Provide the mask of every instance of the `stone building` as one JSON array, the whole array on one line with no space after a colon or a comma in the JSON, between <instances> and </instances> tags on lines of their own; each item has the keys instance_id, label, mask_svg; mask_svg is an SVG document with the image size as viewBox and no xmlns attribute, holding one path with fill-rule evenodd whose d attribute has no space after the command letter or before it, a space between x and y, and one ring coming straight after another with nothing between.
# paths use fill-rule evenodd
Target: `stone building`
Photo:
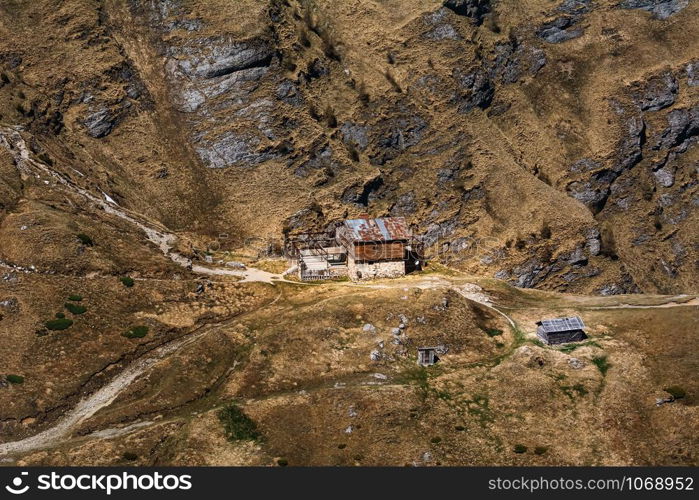
<instances>
[{"instance_id":1,"label":"stone building","mask_svg":"<svg viewBox=\"0 0 699 500\"><path fill-rule=\"evenodd\" d=\"M346 250L348 274L353 281L362 280L399 277L406 275L406 262L409 257L411 233L404 218L400 217L375 218L363 218L347 220L336 230L336 242Z\"/></svg>"}]
</instances>

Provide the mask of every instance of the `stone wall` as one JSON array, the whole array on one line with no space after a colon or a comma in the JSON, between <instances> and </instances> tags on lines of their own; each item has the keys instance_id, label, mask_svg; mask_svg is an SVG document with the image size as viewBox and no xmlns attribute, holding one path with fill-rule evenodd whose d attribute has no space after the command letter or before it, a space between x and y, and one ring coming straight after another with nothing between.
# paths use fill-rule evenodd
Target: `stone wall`
<instances>
[{"instance_id":1,"label":"stone wall","mask_svg":"<svg viewBox=\"0 0 699 500\"><path fill-rule=\"evenodd\" d=\"M349 256L348 259L348 273L350 278L355 281L383 278L391 278L405 276L405 263L403 260L393 261L367 262L357 262Z\"/></svg>"}]
</instances>

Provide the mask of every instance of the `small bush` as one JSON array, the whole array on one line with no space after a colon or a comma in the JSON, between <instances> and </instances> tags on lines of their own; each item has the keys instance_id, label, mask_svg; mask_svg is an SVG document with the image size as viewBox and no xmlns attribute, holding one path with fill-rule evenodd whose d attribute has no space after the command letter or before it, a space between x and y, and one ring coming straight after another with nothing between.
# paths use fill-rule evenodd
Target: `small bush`
<instances>
[{"instance_id":1,"label":"small bush","mask_svg":"<svg viewBox=\"0 0 699 500\"><path fill-rule=\"evenodd\" d=\"M125 452L122 456L123 459L129 461L134 461L138 459L138 455L132 452Z\"/></svg>"},{"instance_id":2,"label":"small bush","mask_svg":"<svg viewBox=\"0 0 699 500\"><path fill-rule=\"evenodd\" d=\"M277 460L277 465L281 467L286 467L288 464L288 460L284 458L281 458Z\"/></svg>"},{"instance_id":3,"label":"small bush","mask_svg":"<svg viewBox=\"0 0 699 500\"><path fill-rule=\"evenodd\" d=\"M129 288L134 286L135 282L133 278L127 276L119 278L121 282L125 287Z\"/></svg>"},{"instance_id":4,"label":"small bush","mask_svg":"<svg viewBox=\"0 0 699 500\"><path fill-rule=\"evenodd\" d=\"M149 330L148 326L138 325L140 326L135 326L130 329L123 334L122 335L127 338L133 339L134 338L142 338L146 336Z\"/></svg>"},{"instance_id":5,"label":"small bush","mask_svg":"<svg viewBox=\"0 0 699 500\"><path fill-rule=\"evenodd\" d=\"M597 367L602 374L604 376L607 372L610 366L611 366L608 361L606 356L599 356L601 357L596 357L592 359L592 361Z\"/></svg>"},{"instance_id":6,"label":"small bush","mask_svg":"<svg viewBox=\"0 0 699 500\"><path fill-rule=\"evenodd\" d=\"M235 403L231 403L222 409L219 413L219 418L224 426L225 434L230 442L245 440L254 441L259 439L261 435L254 421L247 416Z\"/></svg>"},{"instance_id":7,"label":"small bush","mask_svg":"<svg viewBox=\"0 0 699 500\"><path fill-rule=\"evenodd\" d=\"M527 446L526 446L522 444L517 444L513 447L513 451L518 454L524 454L528 450Z\"/></svg>"},{"instance_id":8,"label":"small bush","mask_svg":"<svg viewBox=\"0 0 699 500\"><path fill-rule=\"evenodd\" d=\"M10 83L10 79L8 75L4 72L0 74L0 78L4 84Z\"/></svg>"},{"instance_id":9,"label":"small bush","mask_svg":"<svg viewBox=\"0 0 699 500\"><path fill-rule=\"evenodd\" d=\"M542 446L537 446L536 448L535 446L534 453L537 455L543 455L548 451L548 447Z\"/></svg>"},{"instance_id":10,"label":"small bush","mask_svg":"<svg viewBox=\"0 0 699 500\"><path fill-rule=\"evenodd\" d=\"M24 377L19 375L11 374L10 374L6 376L6 378L9 383L16 384L22 384L24 381Z\"/></svg>"},{"instance_id":11,"label":"small bush","mask_svg":"<svg viewBox=\"0 0 699 500\"><path fill-rule=\"evenodd\" d=\"M681 399L685 397L686 393L685 389L679 386L675 385L663 389L667 392L675 399Z\"/></svg>"},{"instance_id":12,"label":"small bush","mask_svg":"<svg viewBox=\"0 0 699 500\"><path fill-rule=\"evenodd\" d=\"M83 314L87 311L86 307L81 305L70 303L65 303L65 308L71 313L75 315L79 315Z\"/></svg>"},{"instance_id":13,"label":"small bush","mask_svg":"<svg viewBox=\"0 0 699 500\"><path fill-rule=\"evenodd\" d=\"M73 294L75 295L70 295L68 298L68 300L72 301L79 302L83 300L83 298L81 295Z\"/></svg>"},{"instance_id":14,"label":"small bush","mask_svg":"<svg viewBox=\"0 0 699 500\"><path fill-rule=\"evenodd\" d=\"M338 449L340 449L341 450L346 448L347 446L346 444L342 443L340 444L338 444Z\"/></svg>"},{"instance_id":15,"label":"small bush","mask_svg":"<svg viewBox=\"0 0 699 500\"><path fill-rule=\"evenodd\" d=\"M441 442L442 440L442 438L438 436L434 436L436 437L431 438L430 442L434 444L437 444Z\"/></svg>"},{"instance_id":16,"label":"small bush","mask_svg":"<svg viewBox=\"0 0 699 500\"><path fill-rule=\"evenodd\" d=\"M91 237L83 233L80 233L76 235L78 239L81 243L82 244L86 246L94 246L94 243Z\"/></svg>"},{"instance_id":17,"label":"small bush","mask_svg":"<svg viewBox=\"0 0 699 500\"><path fill-rule=\"evenodd\" d=\"M55 314L55 316L56 318L61 319L65 318L65 314L63 312L59 312Z\"/></svg>"},{"instance_id":18,"label":"small bush","mask_svg":"<svg viewBox=\"0 0 699 500\"><path fill-rule=\"evenodd\" d=\"M455 430L460 432L465 431L465 427L461 425L456 425L455 428Z\"/></svg>"},{"instance_id":19,"label":"small bush","mask_svg":"<svg viewBox=\"0 0 699 500\"><path fill-rule=\"evenodd\" d=\"M488 329L484 329L485 333L490 337L492 337L499 336L503 334L503 330L498 329L494 328L486 328Z\"/></svg>"},{"instance_id":20,"label":"small bush","mask_svg":"<svg viewBox=\"0 0 699 500\"><path fill-rule=\"evenodd\" d=\"M49 330L56 331L65 330L73 325L73 321L69 319L63 318L59 318L54 320L50 320L45 323L45 327ZM58 313L61 314L63 313Z\"/></svg>"}]
</instances>

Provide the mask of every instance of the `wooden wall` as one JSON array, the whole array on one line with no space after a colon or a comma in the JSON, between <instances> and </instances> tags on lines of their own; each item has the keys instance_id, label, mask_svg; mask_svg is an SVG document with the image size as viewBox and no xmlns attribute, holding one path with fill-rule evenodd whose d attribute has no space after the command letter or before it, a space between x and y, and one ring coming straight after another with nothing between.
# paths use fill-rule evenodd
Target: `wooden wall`
<instances>
[{"instance_id":1,"label":"wooden wall","mask_svg":"<svg viewBox=\"0 0 699 500\"><path fill-rule=\"evenodd\" d=\"M350 250L353 256L356 260L367 261L390 260L402 260L405 256L405 242L388 242L386 243L355 243L354 247Z\"/></svg>"}]
</instances>

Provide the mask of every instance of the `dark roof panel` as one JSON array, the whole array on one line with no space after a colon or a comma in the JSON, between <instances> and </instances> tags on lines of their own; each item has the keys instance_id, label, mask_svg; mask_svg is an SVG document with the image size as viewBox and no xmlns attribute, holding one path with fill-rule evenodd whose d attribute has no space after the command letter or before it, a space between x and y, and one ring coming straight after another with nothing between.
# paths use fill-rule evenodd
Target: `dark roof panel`
<instances>
[{"instance_id":1,"label":"dark roof panel","mask_svg":"<svg viewBox=\"0 0 699 500\"><path fill-rule=\"evenodd\" d=\"M549 333L562 332L576 330L583 330L585 326L581 318L577 316L572 317L558 318L550 319L546 319L536 323L541 326L544 332Z\"/></svg>"},{"instance_id":2,"label":"dark roof panel","mask_svg":"<svg viewBox=\"0 0 699 500\"><path fill-rule=\"evenodd\" d=\"M410 240L411 233L405 220L403 217L385 217L387 218L369 219L354 219L344 221L344 225L347 230L348 237L353 241L370 242L385 241Z\"/></svg>"}]
</instances>

